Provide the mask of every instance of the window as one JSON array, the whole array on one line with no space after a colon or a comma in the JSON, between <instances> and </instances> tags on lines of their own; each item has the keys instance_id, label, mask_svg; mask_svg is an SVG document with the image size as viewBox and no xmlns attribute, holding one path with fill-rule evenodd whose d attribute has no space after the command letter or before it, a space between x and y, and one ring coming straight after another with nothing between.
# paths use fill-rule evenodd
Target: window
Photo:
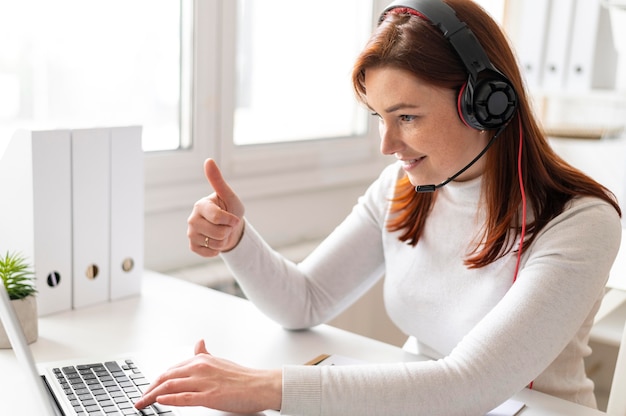
<instances>
[{"instance_id":1,"label":"window","mask_svg":"<svg viewBox=\"0 0 626 416\"><path fill-rule=\"evenodd\" d=\"M202 161L209 156L217 159L228 178L237 182L242 195L257 195L261 192L281 192L361 179L375 176L371 162L379 156L375 129L368 125L367 111L355 102L350 83L351 64L370 34L373 22L374 0L321 0L314 2L286 0L186 0L158 2L147 0L57 0L25 0L0 4L0 120L3 136L10 137L16 128L75 128L137 124L143 126L143 145L146 152L147 211L189 207L189 202L208 191L202 172Z\"/></svg>"},{"instance_id":2,"label":"window","mask_svg":"<svg viewBox=\"0 0 626 416\"><path fill-rule=\"evenodd\" d=\"M350 77L353 62L370 35L373 23L374 1L355 0L306 2L287 0L239 0L222 2L222 42L219 56L222 94L219 104L220 137L224 137L215 156L230 179L237 178L247 193L288 191L297 188L326 185L374 176L377 169L371 163L379 158L376 128L369 124L367 111L357 103L352 91ZM255 181L260 175L272 182L270 187L267 182Z\"/></svg>"},{"instance_id":3,"label":"window","mask_svg":"<svg viewBox=\"0 0 626 416\"><path fill-rule=\"evenodd\" d=\"M185 49L181 48L188 37L182 36L186 16L181 2L171 1L166 2L109 0L90 1L70 0L25 0L16 2L3 2L0 6L0 92L0 121L8 128L42 126L46 128L68 128L122 125L143 125L143 149L147 151L182 149L190 146L190 136L181 126L187 125L188 105L188 88L181 89L187 72Z\"/></svg>"},{"instance_id":4,"label":"window","mask_svg":"<svg viewBox=\"0 0 626 416\"><path fill-rule=\"evenodd\" d=\"M354 100L349 75L354 59L371 32L371 3L360 0L319 0L313 3L289 0L238 0L236 42L236 96L233 141L236 146L277 142L284 142L363 135L367 129L366 115Z\"/></svg>"}]
</instances>

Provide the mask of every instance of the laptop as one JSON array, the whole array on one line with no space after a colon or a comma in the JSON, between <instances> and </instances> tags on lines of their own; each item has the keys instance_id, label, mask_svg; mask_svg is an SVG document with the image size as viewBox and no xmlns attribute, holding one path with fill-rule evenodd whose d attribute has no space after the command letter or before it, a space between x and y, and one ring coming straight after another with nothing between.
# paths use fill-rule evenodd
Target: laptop
<instances>
[{"instance_id":1,"label":"laptop","mask_svg":"<svg viewBox=\"0 0 626 416\"><path fill-rule=\"evenodd\" d=\"M13 350L20 364L27 373L33 394L33 400L38 403L41 415L46 416L137 415L174 416L179 414L171 407L155 405L142 410L135 409L133 404L150 383L144 376L133 359L113 359L105 361L89 361L54 363L39 369L36 364L9 298L4 286L0 281L0 318L11 344Z\"/></svg>"}]
</instances>

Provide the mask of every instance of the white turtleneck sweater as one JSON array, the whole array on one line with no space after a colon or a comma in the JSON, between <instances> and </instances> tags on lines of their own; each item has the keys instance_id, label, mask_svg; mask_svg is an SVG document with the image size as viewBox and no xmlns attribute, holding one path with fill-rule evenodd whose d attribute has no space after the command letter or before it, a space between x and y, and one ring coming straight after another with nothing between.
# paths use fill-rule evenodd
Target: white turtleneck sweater
<instances>
[{"instance_id":1,"label":"white turtleneck sweater","mask_svg":"<svg viewBox=\"0 0 626 416\"><path fill-rule=\"evenodd\" d=\"M389 203L397 179L403 174L398 164L390 165L359 200L349 215L311 255L297 265L274 253L249 223L237 248L221 255L247 295L262 311L287 328L307 328L333 319L384 276L384 299L388 315L402 331L417 338L420 352L433 360L392 364L344 366L284 366L283 371L283 415L483 415L532 382L534 389L595 408L593 384L586 376L582 359L589 354L588 335L621 240L621 222L615 210L606 202L593 198L577 198L566 205L565 210L542 230L530 248L525 246L516 283L512 283L517 255L512 253L486 267L468 270L463 263L483 224L484 212L480 208L480 178L466 182L452 182L438 190L437 201L426 223L424 234L415 248L399 241L397 234L386 231Z\"/></svg>"}]
</instances>

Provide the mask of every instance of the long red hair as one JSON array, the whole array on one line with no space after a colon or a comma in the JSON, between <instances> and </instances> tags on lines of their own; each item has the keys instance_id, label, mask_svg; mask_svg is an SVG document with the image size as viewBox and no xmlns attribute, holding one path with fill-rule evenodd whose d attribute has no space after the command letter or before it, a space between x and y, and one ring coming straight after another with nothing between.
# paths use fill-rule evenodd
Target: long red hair
<instances>
[{"instance_id":1,"label":"long red hair","mask_svg":"<svg viewBox=\"0 0 626 416\"><path fill-rule=\"evenodd\" d=\"M576 196L592 196L607 201L621 215L621 210L613 194L606 188L567 163L552 150L531 109L516 59L506 37L499 27L480 6L469 0L444 0L456 11L457 17L468 25L482 46L494 66L507 76L519 96L517 113L485 155L486 160L482 191L486 204L486 222L480 243L465 261L469 267L479 268L489 264L514 249L515 236L520 232L522 224L521 195L518 179L518 152L519 140L523 140L523 152L520 164L527 201L533 213L533 220L526 225L525 248L530 245L539 231L551 220L562 212L566 203ZM373 34L356 61L352 75L354 91L361 102L368 103L364 72L369 68L387 66L409 71L422 80L437 86L459 91L469 77L459 57L439 30L422 17L404 13L389 13ZM417 193L406 176L397 182L387 227L390 232L401 231L399 239L413 245L417 245L437 193Z\"/></svg>"}]
</instances>

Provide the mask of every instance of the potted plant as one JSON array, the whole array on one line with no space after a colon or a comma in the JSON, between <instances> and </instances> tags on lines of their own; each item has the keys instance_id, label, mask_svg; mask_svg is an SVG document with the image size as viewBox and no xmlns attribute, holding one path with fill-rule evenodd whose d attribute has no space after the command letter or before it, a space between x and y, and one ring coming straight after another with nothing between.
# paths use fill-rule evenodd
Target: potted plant
<instances>
[{"instance_id":1,"label":"potted plant","mask_svg":"<svg viewBox=\"0 0 626 416\"><path fill-rule=\"evenodd\" d=\"M6 252L5 256L0 256L0 276L2 283L6 289L14 309L22 326L27 340L30 344L38 338L38 320L37 313L35 275L25 257L19 254ZM4 328L0 324L0 348L10 348L11 346Z\"/></svg>"}]
</instances>

